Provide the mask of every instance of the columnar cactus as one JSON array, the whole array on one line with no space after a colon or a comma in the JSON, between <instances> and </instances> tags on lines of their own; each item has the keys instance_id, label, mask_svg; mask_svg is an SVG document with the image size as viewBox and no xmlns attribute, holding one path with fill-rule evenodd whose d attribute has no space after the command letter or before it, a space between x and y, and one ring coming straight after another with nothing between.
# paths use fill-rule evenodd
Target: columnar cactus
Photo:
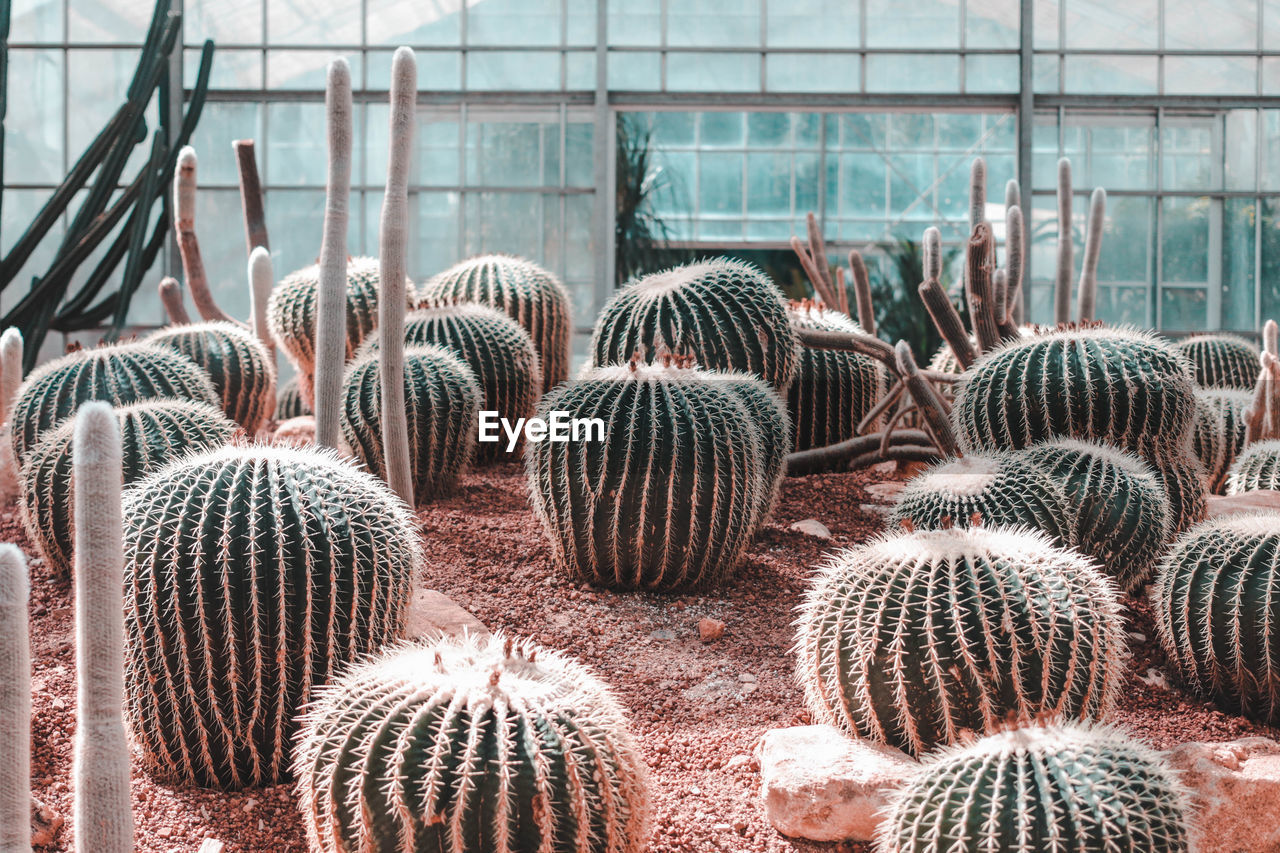
<instances>
[{"instance_id":1,"label":"columnar cactus","mask_svg":"<svg viewBox=\"0 0 1280 853\"><path fill-rule=\"evenodd\" d=\"M1184 453L1154 460L1152 467L1164 488L1168 501L1171 521L1169 531L1170 535L1175 535L1204 520L1207 515L1208 480L1204 467L1189 449Z\"/></svg>"},{"instance_id":2,"label":"columnar cactus","mask_svg":"<svg viewBox=\"0 0 1280 853\"><path fill-rule=\"evenodd\" d=\"M288 776L288 751L299 713L317 686L329 681L340 667L374 651L402 634L412 579L422 568L421 552L410 510L373 476L339 460L332 451L250 445L225 448L183 458L131 487L126 494L126 673L129 718L144 768L162 779L229 788L274 784Z\"/></svg>"},{"instance_id":3,"label":"columnar cactus","mask_svg":"<svg viewBox=\"0 0 1280 853\"><path fill-rule=\"evenodd\" d=\"M1230 710L1273 725L1280 722L1280 643L1276 635L1280 621L1280 512L1229 515L1200 524L1179 538L1160 564L1153 597L1160 639L1177 673L1186 684Z\"/></svg>"},{"instance_id":4,"label":"columnar cactus","mask_svg":"<svg viewBox=\"0 0 1280 853\"><path fill-rule=\"evenodd\" d=\"M415 500L420 503L449 492L472 459L475 446L475 421L483 395L472 371L451 352L437 347L410 347L404 354L405 409L409 434L409 455ZM377 356L370 355L351 364L344 381L345 394L341 425L344 438L357 460L381 479L386 480L382 433L381 381Z\"/></svg>"},{"instance_id":5,"label":"columnar cactus","mask_svg":"<svg viewBox=\"0 0 1280 853\"><path fill-rule=\"evenodd\" d=\"M1076 544L1076 515L1067 494L1056 479L1040 468L1028 465L1016 454L968 455L936 464L908 482L889 516L889 528L932 530L954 527L1023 525L1042 531L1058 546L1070 547Z\"/></svg>"},{"instance_id":6,"label":"columnar cactus","mask_svg":"<svg viewBox=\"0 0 1280 853\"><path fill-rule=\"evenodd\" d=\"M798 676L814 721L834 725L856 736L884 742L918 755L937 746L956 742L965 731L988 733L1012 713L1027 719L1048 711L1067 718L1095 719L1109 713L1121 682L1125 657L1125 637L1115 588L1075 550L1057 548L1039 532L1007 528L954 529L887 535L841 553L823 568L802 605L796 646Z\"/></svg>"},{"instance_id":7,"label":"columnar cactus","mask_svg":"<svg viewBox=\"0 0 1280 853\"><path fill-rule=\"evenodd\" d=\"M1232 464L1244 446L1247 426L1245 416L1254 396L1248 391L1225 389L1205 389L1196 392L1196 416L1193 440L1193 450L1205 468L1209 493L1222 494L1226 486L1227 476Z\"/></svg>"},{"instance_id":8,"label":"columnar cactus","mask_svg":"<svg viewBox=\"0 0 1280 853\"><path fill-rule=\"evenodd\" d=\"M208 373L221 404L222 410L251 436L256 434L271 415L275 405L276 389L275 366L267 350L252 333L238 325L222 321L167 327L147 337L144 342L172 349L188 357Z\"/></svg>"},{"instance_id":9,"label":"columnar cactus","mask_svg":"<svg viewBox=\"0 0 1280 853\"><path fill-rule=\"evenodd\" d=\"M1232 465L1228 477L1227 493L1233 495L1256 490L1280 490L1280 440L1268 440L1254 443L1246 447Z\"/></svg>"},{"instance_id":10,"label":"columnar cactus","mask_svg":"<svg viewBox=\"0 0 1280 853\"><path fill-rule=\"evenodd\" d=\"M820 349L801 346L795 374L787 393L787 404L794 427L793 450L805 450L835 444L856 435L858 424L874 407L884 393L885 375L883 366L879 361L855 352ZM858 332L861 328L845 314L808 303L791 303L788 313L793 328L826 331Z\"/></svg>"},{"instance_id":11,"label":"columnar cactus","mask_svg":"<svg viewBox=\"0 0 1280 853\"><path fill-rule=\"evenodd\" d=\"M554 389L543 398L540 414L563 411L572 419L600 419L605 439L530 444L525 457L533 507L551 542L554 562L573 579L617 589L675 590L712 586L726 579L736 567L757 522L773 497L761 476L767 461L760 432L740 392L713 374L684 366L632 364L595 369Z\"/></svg>"},{"instance_id":12,"label":"columnar cactus","mask_svg":"<svg viewBox=\"0 0 1280 853\"><path fill-rule=\"evenodd\" d=\"M277 398L273 418L278 422L288 420L295 417L312 414L311 408L303 398L298 374L277 387Z\"/></svg>"},{"instance_id":13,"label":"columnar cactus","mask_svg":"<svg viewBox=\"0 0 1280 853\"><path fill-rule=\"evenodd\" d=\"M156 400L115 408L122 448L123 482L128 485L152 473L188 452L210 450L231 442L240 430L219 410L207 404L177 400ZM30 451L21 472L21 494L22 520L29 536L36 545L53 573L67 575L72 568L73 516L73 453L74 419L69 418L42 438Z\"/></svg>"},{"instance_id":14,"label":"columnar cactus","mask_svg":"<svg viewBox=\"0 0 1280 853\"><path fill-rule=\"evenodd\" d=\"M1146 581L1156 560L1172 532L1169 503L1163 484L1153 469L1135 455L1107 446L1066 439L1033 446L1021 455L1024 461L1048 473L1053 481L1062 484L1071 505L1071 516L1075 521L1073 541L1078 550L1095 559L1123 590L1131 592Z\"/></svg>"},{"instance_id":15,"label":"columnar cactus","mask_svg":"<svg viewBox=\"0 0 1280 853\"><path fill-rule=\"evenodd\" d=\"M7 851L30 851L31 767L30 757L32 692L29 623L29 580L26 562L22 552L15 544L0 544L0 736L6 746L0 753L0 849Z\"/></svg>"},{"instance_id":16,"label":"columnar cactus","mask_svg":"<svg viewBox=\"0 0 1280 853\"><path fill-rule=\"evenodd\" d=\"M117 406L150 399L172 398L187 399L218 406L219 400L207 373L188 358L169 349L149 344L128 343L78 351L49 362L33 371L20 388L11 412L11 434L15 457L20 464L43 433L74 412L79 405L91 400L102 400Z\"/></svg>"},{"instance_id":17,"label":"columnar cactus","mask_svg":"<svg viewBox=\"0 0 1280 853\"><path fill-rule=\"evenodd\" d=\"M355 668L321 692L308 710L293 765L310 848L318 853L364 850L374 853L640 853L647 848L650 817L649 775L622 709L606 687L582 665L558 653L500 636L401 646Z\"/></svg>"},{"instance_id":18,"label":"columnar cactus","mask_svg":"<svg viewBox=\"0 0 1280 853\"><path fill-rule=\"evenodd\" d=\"M19 467L9 434L11 408L23 379L23 338L17 327L8 327L0 337L0 504L8 505L19 493Z\"/></svg>"},{"instance_id":19,"label":"columnar cactus","mask_svg":"<svg viewBox=\"0 0 1280 853\"><path fill-rule=\"evenodd\" d=\"M927 851L1078 851L1092 853L1111 850L1150 853L1190 853L1189 800L1174 774L1158 754L1117 730L1106 726L1073 724L1033 725L1009 729L929 757L914 777L891 795L890 806L877 832L877 853L923 853Z\"/></svg>"},{"instance_id":20,"label":"columnar cactus","mask_svg":"<svg viewBox=\"0 0 1280 853\"><path fill-rule=\"evenodd\" d=\"M591 347L595 366L626 363L637 351L650 364L666 353L690 353L703 368L753 372L781 391L788 388L799 358L799 346L780 293L766 275L750 264L722 258L678 267L635 280L614 294L604 307L596 324Z\"/></svg>"},{"instance_id":21,"label":"columnar cactus","mask_svg":"<svg viewBox=\"0 0 1280 853\"><path fill-rule=\"evenodd\" d=\"M1259 372L1259 349L1251 342L1235 335L1218 333L1192 336L1177 343L1178 350L1190 361L1194 368L1195 381L1203 388L1220 388L1252 391L1256 383Z\"/></svg>"},{"instance_id":22,"label":"columnar cactus","mask_svg":"<svg viewBox=\"0 0 1280 853\"><path fill-rule=\"evenodd\" d=\"M419 288L423 308L455 302L477 302L503 311L522 326L531 336L542 367L542 393L568 378L572 329L572 307L568 290L555 275L529 260L506 255L491 254L469 258L434 276Z\"/></svg>"}]
</instances>

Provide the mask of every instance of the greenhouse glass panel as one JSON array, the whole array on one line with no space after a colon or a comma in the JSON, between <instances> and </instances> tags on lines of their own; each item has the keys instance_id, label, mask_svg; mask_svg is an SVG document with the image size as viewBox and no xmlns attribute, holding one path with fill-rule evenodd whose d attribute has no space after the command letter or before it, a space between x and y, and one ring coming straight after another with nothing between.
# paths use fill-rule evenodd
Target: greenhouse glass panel
<instances>
[{"instance_id":1,"label":"greenhouse glass panel","mask_svg":"<svg viewBox=\"0 0 1280 853\"><path fill-rule=\"evenodd\" d=\"M766 42L770 47L847 48L858 46L860 37L860 4L846 0L788 0L782 3L767 2ZM814 26L815 21L821 21L821 26Z\"/></svg>"},{"instance_id":2,"label":"greenhouse glass panel","mask_svg":"<svg viewBox=\"0 0 1280 853\"><path fill-rule=\"evenodd\" d=\"M760 0L681 0L667 3L667 44L676 47L760 47L762 37Z\"/></svg>"},{"instance_id":3,"label":"greenhouse glass panel","mask_svg":"<svg viewBox=\"0 0 1280 853\"><path fill-rule=\"evenodd\" d=\"M14 49L9 51L9 84L4 130L4 158L7 181L25 184L58 183L65 172L63 130L63 80L64 68L62 51ZM23 85L15 85L14 81L23 81Z\"/></svg>"},{"instance_id":4,"label":"greenhouse glass panel","mask_svg":"<svg viewBox=\"0 0 1280 853\"><path fill-rule=\"evenodd\" d=\"M366 6L366 44L393 47L403 44L430 46L451 46L460 44L462 0L433 0L429 3L418 0L363 0Z\"/></svg>"},{"instance_id":5,"label":"greenhouse glass panel","mask_svg":"<svg viewBox=\"0 0 1280 853\"><path fill-rule=\"evenodd\" d=\"M551 46L561 44L561 0L472 0L467 7L467 40L469 44L503 46Z\"/></svg>"}]
</instances>

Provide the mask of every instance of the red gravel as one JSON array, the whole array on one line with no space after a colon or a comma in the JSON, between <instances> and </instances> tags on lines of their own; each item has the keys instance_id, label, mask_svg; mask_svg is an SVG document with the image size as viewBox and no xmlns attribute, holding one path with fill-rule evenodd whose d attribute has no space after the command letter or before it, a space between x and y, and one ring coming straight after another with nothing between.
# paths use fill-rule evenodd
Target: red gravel
<instances>
[{"instance_id":1,"label":"red gravel","mask_svg":"<svg viewBox=\"0 0 1280 853\"><path fill-rule=\"evenodd\" d=\"M677 596L609 593L571 585L553 573L547 546L527 504L524 479L517 466L505 466L466 476L457 494L422 511L430 586L443 591L489 626L529 636L582 658L613 686L630 713L653 773L658 804L652 851L864 851L866 845L800 842L782 837L767 824L759 804L755 742L769 728L808 721L792 675L793 617L808 576L829 548L861 541L881 527L881 516L863 505L887 502L862 487L887 476L865 471L788 480L774 518L752 547L734 582L717 594ZM203 837L217 837L232 851L303 852L305 844L289 786L229 794L157 785L135 768L134 807L139 851L195 851ZM34 685L33 793L65 818L72 812L69 785L75 704L73 625L69 585L38 562L32 566ZM1189 740L1229 739L1251 734L1280 737L1280 732L1225 714L1175 688L1165 689L1140 679L1164 664L1146 603L1131 599L1134 661L1117 719L1158 748ZM789 531L791 522L816 517L832 530L834 543ZM0 541L13 541L34 554L13 512L0 514ZM725 623L724 636L707 644L699 641L698 623L705 618ZM71 833L64 828L57 845L44 850L71 850Z\"/></svg>"}]
</instances>

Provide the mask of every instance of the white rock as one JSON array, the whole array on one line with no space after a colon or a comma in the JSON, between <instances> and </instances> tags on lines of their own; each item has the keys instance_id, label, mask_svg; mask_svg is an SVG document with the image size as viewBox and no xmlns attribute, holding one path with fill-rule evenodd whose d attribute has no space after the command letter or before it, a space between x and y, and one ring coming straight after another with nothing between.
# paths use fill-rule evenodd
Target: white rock
<instances>
[{"instance_id":1,"label":"white rock","mask_svg":"<svg viewBox=\"0 0 1280 853\"><path fill-rule=\"evenodd\" d=\"M1254 512L1264 510L1280 510L1280 491L1268 490L1256 490L1228 496L1209 495L1207 499L1207 517L1214 518L1241 512Z\"/></svg>"},{"instance_id":2,"label":"white rock","mask_svg":"<svg viewBox=\"0 0 1280 853\"><path fill-rule=\"evenodd\" d=\"M830 530L821 522L815 519L810 518L795 522L789 528L791 531L807 535L826 540L830 540L832 537Z\"/></svg>"},{"instance_id":3,"label":"white rock","mask_svg":"<svg viewBox=\"0 0 1280 853\"><path fill-rule=\"evenodd\" d=\"M905 487L905 482L895 480L878 483L874 483L864 486L864 490L873 495L884 500L892 501L896 501L901 492Z\"/></svg>"},{"instance_id":4,"label":"white rock","mask_svg":"<svg viewBox=\"0 0 1280 853\"><path fill-rule=\"evenodd\" d=\"M1233 741L1208 743L1194 742L1179 745L1166 754L1169 762L1190 792L1194 809L1195 849L1201 853L1274 853L1280 849L1280 764L1280 743L1264 737L1250 737Z\"/></svg>"},{"instance_id":5,"label":"white rock","mask_svg":"<svg viewBox=\"0 0 1280 853\"><path fill-rule=\"evenodd\" d=\"M871 840L890 792L904 783L918 769L918 763L898 749L864 740L854 740L832 726L816 725L769 730L761 739L758 751L766 816L774 827L785 835L821 841Z\"/></svg>"},{"instance_id":6,"label":"white rock","mask_svg":"<svg viewBox=\"0 0 1280 853\"><path fill-rule=\"evenodd\" d=\"M439 591L424 589L416 589L410 602L406 618L406 636L412 638L430 638L438 636L460 636L464 634L486 636L490 633L477 618Z\"/></svg>"}]
</instances>

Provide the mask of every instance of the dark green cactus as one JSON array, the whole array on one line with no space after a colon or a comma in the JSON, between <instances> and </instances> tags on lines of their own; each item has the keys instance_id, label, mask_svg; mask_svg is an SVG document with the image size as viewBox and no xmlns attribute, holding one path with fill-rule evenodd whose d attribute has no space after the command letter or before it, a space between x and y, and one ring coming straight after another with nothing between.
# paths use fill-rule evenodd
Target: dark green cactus
<instances>
[{"instance_id":1,"label":"dark green cactus","mask_svg":"<svg viewBox=\"0 0 1280 853\"><path fill-rule=\"evenodd\" d=\"M251 332L235 324L226 322L207 322L167 327L149 336L144 342L170 348L190 358L209 374L224 412L251 436L256 435L271 416L276 402L276 379L274 361L266 348Z\"/></svg>"},{"instance_id":2,"label":"dark green cactus","mask_svg":"<svg viewBox=\"0 0 1280 853\"><path fill-rule=\"evenodd\" d=\"M1151 465L1165 490L1168 501L1171 521L1169 531L1170 536L1176 535L1205 519L1207 515L1208 480L1204 467L1188 448L1184 454L1154 460Z\"/></svg>"},{"instance_id":3,"label":"dark green cactus","mask_svg":"<svg viewBox=\"0 0 1280 853\"><path fill-rule=\"evenodd\" d=\"M802 347L795 374L787 393L787 405L794 427L793 450L804 450L831 445L854 436L859 423L871 410L883 395L885 387L885 371L880 362L858 353ZM792 303L788 312L793 328L826 331L860 332L861 328L845 314L808 303Z\"/></svg>"},{"instance_id":4,"label":"dark green cactus","mask_svg":"<svg viewBox=\"0 0 1280 853\"><path fill-rule=\"evenodd\" d=\"M1260 350L1251 342L1235 335L1217 333L1191 336L1179 342L1176 347L1193 366L1195 380L1201 388L1235 389L1249 391L1256 385L1260 369Z\"/></svg>"},{"instance_id":5,"label":"dark green cactus","mask_svg":"<svg viewBox=\"0 0 1280 853\"><path fill-rule=\"evenodd\" d=\"M298 376L296 374L278 387L276 403L273 417L278 423L296 417L314 414L311 408L303 399Z\"/></svg>"},{"instance_id":6,"label":"dark green cactus","mask_svg":"<svg viewBox=\"0 0 1280 853\"><path fill-rule=\"evenodd\" d=\"M330 451L250 445L229 447L181 459L129 488L125 495L125 569L127 710L144 769L161 779L226 788L277 784L289 775L288 753L299 713L317 687L331 680L341 667L375 651L402 634L413 579L422 569L421 548L410 510L376 478L344 462Z\"/></svg>"},{"instance_id":7,"label":"dark green cactus","mask_svg":"<svg viewBox=\"0 0 1280 853\"><path fill-rule=\"evenodd\" d=\"M786 472L786 457L792 445L792 423L784 400L774 388L754 374L714 371L708 373L737 394L758 432L760 442L762 487L765 494L760 502L753 524L753 533L760 530L777 504Z\"/></svg>"},{"instance_id":8,"label":"dark green cactus","mask_svg":"<svg viewBox=\"0 0 1280 853\"><path fill-rule=\"evenodd\" d=\"M1196 392L1197 405L1193 444L1193 450L1205 468L1209 492L1222 495L1227 485L1227 476L1232 464L1244 446L1246 435L1245 413L1252 403L1253 394L1247 391L1224 389L1205 389Z\"/></svg>"},{"instance_id":9,"label":"dark green cactus","mask_svg":"<svg viewBox=\"0 0 1280 853\"><path fill-rule=\"evenodd\" d=\"M755 373L780 391L788 388L799 360L799 342L792 328L780 292L764 273L747 263L722 258L674 268L633 281L612 296L597 319L592 344L593 363L597 366L626 363L637 351L648 364L671 352L692 355L701 366L710 369Z\"/></svg>"},{"instance_id":10,"label":"dark green cactus","mask_svg":"<svg viewBox=\"0 0 1280 853\"><path fill-rule=\"evenodd\" d=\"M1245 447L1230 469L1228 480L1227 493L1233 495L1256 490L1280 490L1280 440L1273 439L1253 443Z\"/></svg>"},{"instance_id":11,"label":"dark green cactus","mask_svg":"<svg viewBox=\"0 0 1280 853\"><path fill-rule=\"evenodd\" d=\"M403 645L353 669L320 693L308 711L293 763L310 850L323 853L360 850L381 853L642 853L648 846L651 797L647 770L622 709L606 687L582 665L558 653L499 636Z\"/></svg>"}]
</instances>

